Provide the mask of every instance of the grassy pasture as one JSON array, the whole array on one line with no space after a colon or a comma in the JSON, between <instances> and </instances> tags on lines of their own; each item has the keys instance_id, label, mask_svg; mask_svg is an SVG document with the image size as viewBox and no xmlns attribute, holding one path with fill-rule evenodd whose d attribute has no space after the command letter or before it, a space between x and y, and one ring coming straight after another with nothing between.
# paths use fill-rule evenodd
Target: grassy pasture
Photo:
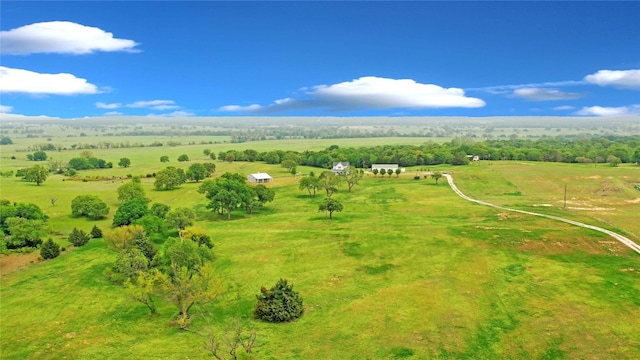
<instances>
[{"instance_id":1,"label":"grassy pasture","mask_svg":"<svg viewBox=\"0 0 640 360\"><path fill-rule=\"evenodd\" d=\"M222 329L230 319L239 317L259 331L254 356L259 359L389 359L396 358L485 359L508 358L528 359L597 358L633 359L640 357L640 268L638 255L602 234L545 219L513 214L466 202L456 196L442 179L436 187L432 179L413 180L413 169L396 178L366 176L351 194L344 190L334 195L346 208L331 221L316 211L321 195L313 199L297 188L296 179L282 168L261 163L217 163L218 173L266 171L275 177L276 201L250 216L237 211L228 222L207 211L205 198L196 191L198 184L186 184L176 191L162 192L153 190L153 179L142 179L148 196L155 202L196 208L199 225L210 233L216 246L216 268L227 289L223 296L198 311L190 333L167 325L176 311L166 299L159 303L159 316L151 317L144 306L126 298L122 289L107 282L102 272L116 259L100 240L93 240L86 246L1 277L0 314L0 355L3 359L188 358L210 358L202 347L207 325ZM640 180L636 166L615 168L541 163L482 162L464 167L431 167L440 170L453 170L457 186L468 195L499 204L553 214L616 229L637 239L638 192L632 186ZM13 201L36 202L51 218L51 226L66 235L74 226L89 230L94 224L107 229L112 219L96 222L70 217L70 200L80 194L97 194L111 206L111 217L117 208L116 189L125 180L70 182L54 174L41 187L11 178L1 178L2 197ZM275 325L258 322L250 317L260 286L272 286L281 276L290 280L305 299L305 315L294 323ZM200 145L183 147L95 150L95 155L112 162L125 155L132 160L132 168L81 172L91 175L137 175L162 169L159 151L176 150L175 156L189 149L192 161L206 161ZM612 208L616 210L562 210L563 183L569 183L569 207ZM251 149L254 143L225 145ZM68 247L63 235L55 239ZM54 207L48 199L58 197Z\"/></svg>"}]
</instances>

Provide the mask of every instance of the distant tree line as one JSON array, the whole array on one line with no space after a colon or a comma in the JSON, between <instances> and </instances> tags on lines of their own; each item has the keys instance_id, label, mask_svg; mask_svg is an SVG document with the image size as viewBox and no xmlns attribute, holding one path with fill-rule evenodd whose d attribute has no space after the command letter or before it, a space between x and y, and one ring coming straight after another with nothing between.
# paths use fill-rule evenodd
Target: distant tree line
<instances>
[{"instance_id":1,"label":"distant tree line","mask_svg":"<svg viewBox=\"0 0 640 360\"><path fill-rule=\"evenodd\" d=\"M272 164L279 164L292 161L296 164L324 168L331 168L334 162L347 161L354 167L367 168L376 163L392 163L405 167L412 166L445 164L464 165L470 162L469 156L477 156L481 160L508 160L580 163L635 163L640 162L640 136L610 137L574 138L552 138L532 140L528 139L490 140L481 141L465 138L458 138L442 144L430 142L420 145L385 145L370 147L341 147L334 145L320 151L306 151L302 152L278 150L259 152L251 149L222 151L218 155L218 159L230 161L262 161Z\"/></svg>"}]
</instances>

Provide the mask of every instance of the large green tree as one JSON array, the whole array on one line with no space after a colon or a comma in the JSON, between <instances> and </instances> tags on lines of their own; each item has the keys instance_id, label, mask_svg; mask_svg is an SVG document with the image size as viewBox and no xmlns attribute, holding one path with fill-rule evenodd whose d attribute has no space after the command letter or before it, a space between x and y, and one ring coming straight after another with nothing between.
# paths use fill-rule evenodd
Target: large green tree
<instances>
[{"instance_id":1,"label":"large green tree","mask_svg":"<svg viewBox=\"0 0 640 360\"><path fill-rule=\"evenodd\" d=\"M39 186L46 180L48 175L48 171L45 166L37 165L26 169L24 176L24 180L28 182L35 182Z\"/></svg>"},{"instance_id":2,"label":"large green tree","mask_svg":"<svg viewBox=\"0 0 640 360\"><path fill-rule=\"evenodd\" d=\"M20 217L12 217L5 220L8 235L5 239L7 248L12 249L27 247L36 247L42 243L42 239L49 231L47 226L43 220L33 220Z\"/></svg>"},{"instance_id":3,"label":"large green tree","mask_svg":"<svg viewBox=\"0 0 640 360\"><path fill-rule=\"evenodd\" d=\"M169 227L176 228L182 230L190 226L194 223L196 216L195 212L192 209L184 207L179 207L169 211L166 215L166 222Z\"/></svg>"},{"instance_id":4,"label":"large green tree","mask_svg":"<svg viewBox=\"0 0 640 360\"><path fill-rule=\"evenodd\" d=\"M119 160L118 165L121 167L127 168L128 167L131 165L131 160L128 158L124 157Z\"/></svg>"},{"instance_id":5,"label":"large green tree","mask_svg":"<svg viewBox=\"0 0 640 360\"><path fill-rule=\"evenodd\" d=\"M134 177L131 181L124 184L118 187L117 191L118 195L118 201L125 202L129 200L137 198L146 199L146 194L139 177Z\"/></svg>"},{"instance_id":6,"label":"large green tree","mask_svg":"<svg viewBox=\"0 0 640 360\"><path fill-rule=\"evenodd\" d=\"M207 180L202 183L197 192L204 194L209 201L207 207L220 213L226 211L228 220L230 220L232 211L239 207L247 208L252 202L254 193L251 188L247 185L243 176L236 174L227 173L215 180Z\"/></svg>"},{"instance_id":7,"label":"large green tree","mask_svg":"<svg viewBox=\"0 0 640 360\"><path fill-rule=\"evenodd\" d=\"M72 215L77 216L85 216L93 220L97 220L106 217L109 212L109 208L107 204L95 195L80 195L72 200L71 205Z\"/></svg>"},{"instance_id":8,"label":"large green tree","mask_svg":"<svg viewBox=\"0 0 640 360\"><path fill-rule=\"evenodd\" d=\"M212 249L206 246L200 245L194 241L175 238L170 238L164 243L162 254L162 262L168 277L170 297L179 310L175 323L185 330L191 322L191 310L196 305L202 305L209 302L221 293L221 286L215 275L211 262L214 258Z\"/></svg>"},{"instance_id":9,"label":"large green tree","mask_svg":"<svg viewBox=\"0 0 640 360\"><path fill-rule=\"evenodd\" d=\"M198 182L205 179L209 174L208 170L207 169L203 164L199 163L194 163L189 166L189 167L186 173L186 178L193 181Z\"/></svg>"},{"instance_id":10,"label":"large green tree","mask_svg":"<svg viewBox=\"0 0 640 360\"><path fill-rule=\"evenodd\" d=\"M133 198L133 199L125 201L116 211L114 215L113 222L113 226L119 226L128 225L137 219L141 218L148 213L148 204L146 199L137 198Z\"/></svg>"},{"instance_id":11,"label":"large green tree","mask_svg":"<svg viewBox=\"0 0 640 360\"><path fill-rule=\"evenodd\" d=\"M329 218L332 219L332 214L335 212L341 212L343 209L343 205L338 201L334 199L328 198L327 198L323 200L323 201L319 206L318 210L329 214Z\"/></svg>"},{"instance_id":12,"label":"large green tree","mask_svg":"<svg viewBox=\"0 0 640 360\"><path fill-rule=\"evenodd\" d=\"M154 184L154 187L158 190L171 190L177 188L182 185L186 181L186 177L185 172L181 169L171 166L157 172Z\"/></svg>"}]
</instances>

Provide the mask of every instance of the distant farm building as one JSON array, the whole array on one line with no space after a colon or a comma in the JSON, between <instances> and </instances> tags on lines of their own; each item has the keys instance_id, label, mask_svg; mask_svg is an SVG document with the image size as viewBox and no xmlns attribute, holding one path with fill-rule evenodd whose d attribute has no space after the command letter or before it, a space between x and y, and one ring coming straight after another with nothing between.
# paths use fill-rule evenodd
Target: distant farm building
<instances>
[{"instance_id":1,"label":"distant farm building","mask_svg":"<svg viewBox=\"0 0 640 360\"><path fill-rule=\"evenodd\" d=\"M269 174L265 173L254 173L247 176L249 183L266 183L271 182L272 178Z\"/></svg>"},{"instance_id":2,"label":"distant farm building","mask_svg":"<svg viewBox=\"0 0 640 360\"><path fill-rule=\"evenodd\" d=\"M348 162L334 162L331 171L335 173L337 175L348 173L350 167L350 163Z\"/></svg>"}]
</instances>

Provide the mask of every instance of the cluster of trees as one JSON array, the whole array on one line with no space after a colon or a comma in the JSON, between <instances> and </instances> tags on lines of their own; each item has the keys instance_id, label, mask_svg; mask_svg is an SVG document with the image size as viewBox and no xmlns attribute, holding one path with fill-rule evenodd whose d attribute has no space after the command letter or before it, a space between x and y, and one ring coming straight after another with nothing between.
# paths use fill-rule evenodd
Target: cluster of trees
<instances>
[{"instance_id":1,"label":"cluster of trees","mask_svg":"<svg viewBox=\"0 0 640 360\"><path fill-rule=\"evenodd\" d=\"M145 305L151 313L156 313L156 298L160 296L170 299L177 308L178 313L173 322L182 328L188 328L194 306L209 302L221 293L222 287L215 275L211 264L214 259L213 245L209 237L200 229L195 228L179 231L179 237L168 237L159 250L149 239L143 227L138 225L126 225L103 233L108 247L118 253L117 260L107 272L110 279L115 282L124 284L127 294L133 299Z\"/></svg>"},{"instance_id":2,"label":"cluster of trees","mask_svg":"<svg viewBox=\"0 0 640 360\"><path fill-rule=\"evenodd\" d=\"M2 232L2 238L0 238L0 252L2 253L9 249L17 249L27 247L38 247L42 242L42 238L50 232L47 223L48 218L37 205L30 203L12 203L4 198L0 202L0 229Z\"/></svg>"},{"instance_id":3,"label":"cluster of trees","mask_svg":"<svg viewBox=\"0 0 640 360\"><path fill-rule=\"evenodd\" d=\"M205 180L199 187L198 192L205 195L209 202L207 206L211 210L220 214L226 213L229 221L232 213L235 209L244 208L250 215L255 207L260 207L269 202L273 201L275 197L275 191L261 184L254 186L247 184L244 176L236 173L226 173L215 180Z\"/></svg>"},{"instance_id":4,"label":"cluster of trees","mask_svg":"<svg viewBox=\"0 0 640 360\"><path fill-rule=\"evenodd\" d=\"M216 167L215 163L195 163L190 165L186 172L182 169L171 166L157 172L155 178L154 187L158 190L172 190L178 188L188 180L199 182L211 176L215 173Z\"/></svg>"},{"instance_id":5,"label":"cluster of trees","mask_svg":"<svg viewBox=\"0 0 640 360\"><path fill-rule=\"evenodd\" d=\"M101 169L109 168L113 168L113 163L105 160L94 157L77 157L69 160L68 164L68 168L76 170Z\"/></svg>"},{"instance_id":6,"label":"cluster of trees","mask_svg":"<svg viewBox=\"0 0 640 360\"><path fill-rule=\"evenodd\" d=\"M608 137L578 138L551 138L535 140L521 140L517 139L477 141L469 138L457 138L449 142L439 144L430 142L423 145L385 145L372 147L344 148L334 145L324 150L299 152L278 150L266 152L259 152L250 149L242 151L234 150L219 153L218 159L222 160L231 155L234 161L262 161L273 164L279 164L287 160L293 160L296 164L330 169L334 162L347 161L353 166L367 168L376 163L389 163L398 164L402 167L443 164L464 165L469 163L468 155L473 155L485 160L518 160L567 162L571 163L586 162L602 163L617 158L621 163L640 162L640 136L620 137L610 136Z\"/></svg>"},{"instance_id":7,"label":"cluster of trees","mask_svg":"<svg viewBox=\"0 0 640 360\"><path fill-rule=\"evenodd\" d=\"M353 169L342 174L338 175L330 171L323 171L320 176L316 177L313 171L308 176L302 177L299 181L299 186L300 190L307 190L310 197L315 197L318 190L325 192L326 196L324 200L319 204L318 211L326 212L331 220L334 212L341 212L344 206L337 200L332 198L332 195L337 192L341 183L345 183L348 187L348 191L351 192L353 187L358 184L364 173L363 169Z\"/></svg>"}]
</instances>

